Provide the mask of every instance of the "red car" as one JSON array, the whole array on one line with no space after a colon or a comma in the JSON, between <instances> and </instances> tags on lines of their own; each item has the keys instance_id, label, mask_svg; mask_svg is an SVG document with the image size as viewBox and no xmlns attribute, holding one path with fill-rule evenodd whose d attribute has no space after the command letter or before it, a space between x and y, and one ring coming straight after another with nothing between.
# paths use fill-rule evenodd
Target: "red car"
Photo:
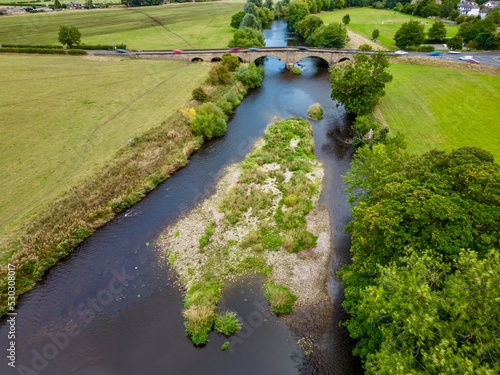
<instances>
[{"instance_id":1,"label":"red car","mask_svg":"<svg viewBox=\"0 0 500 375\"><path fill-rule=\"evenodd\" d=\"M465 61L472 64L480 64L480 62L478 60L474 59L468 59L466 60Z\"/></svg>"},{"instance_id":2,"label":"red car","mask_svg":"<svg viewBox=\"0 0 500 375\"><path fill-rule=\"evenodd\" d=\"M175 54L182 54L183 52L183 51L179 49L175 49L171 51Z\"/></svg>"},{"instance_id":3,"label":"red car","mask_svg":"<svg viewBox=\"0 0 500 375\"><path fill-rule=\"evenodd\" d=\"M231 52L236 52L240 51L240 48L232 48L228 51Z\"/></svg>"}]
</instances>

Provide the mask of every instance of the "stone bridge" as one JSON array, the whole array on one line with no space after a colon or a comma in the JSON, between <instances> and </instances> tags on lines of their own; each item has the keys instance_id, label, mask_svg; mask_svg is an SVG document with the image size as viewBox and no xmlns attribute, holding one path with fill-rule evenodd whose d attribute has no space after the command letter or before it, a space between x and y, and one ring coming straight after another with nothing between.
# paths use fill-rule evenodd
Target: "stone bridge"
<instances>
[{"instance_id":1,"label":"stone bridge","mask_svg":"<svg viewBox=\"0 0 500 375\"><path fill-rule=\"evenodd\" d=\"M200 61L216 62L221 60L223 54L228 53L238 57L242 63L250 63L262 57L272 56L284 62L289 69L293 67L295 63L306 57L316 57L325 61L329 66L341 62L348 60L352 60L352 55L359 51L351 50L344 50L297 47L263 47L265 48L219 49L179 50L165 51L141 51L132 53L138 58L167 59L189 61L193 62Z\"/></svg>"}]
</instances>

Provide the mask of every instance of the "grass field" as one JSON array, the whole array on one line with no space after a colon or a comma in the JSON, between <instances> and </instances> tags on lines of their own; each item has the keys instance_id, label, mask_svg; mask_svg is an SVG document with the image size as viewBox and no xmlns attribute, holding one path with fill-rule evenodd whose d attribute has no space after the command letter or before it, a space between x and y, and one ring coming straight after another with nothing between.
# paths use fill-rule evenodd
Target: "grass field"
<instances>
[{"instance_id":1,"label":"grass field","mask_svg":"<svg viewBox=\"0 0 500 375\"><path fill-rule=\"evenodd\" d=\"M394 43L394 36L396 32L402 24L411 20L417 20L423 23L426 31L431 27L434 22L433 20L408 15L390 10L381 10L365 7L367 8L352 8L329 12L323 12L318 15L325 23L340 22L345 14L349 14L351 20L347 28L371 40L373 30L378 29L380 33L377 43L390 50L398 49ZM458 31L458 26L447 26L447 37L453 37Z\"/></svg>"},{"instance_id":2,"label":"grass field","mask_svg":"<svg viewBox=\"0 0 500 375\"><path fill-rule=\"evenodd\" d=\"M171 61L160 61L82 57L2 55L0 59L0 78L2 85L0 92L0 169L2 173L2 183L0 187L0 236L5 235L30 214L59 195L64 190L92 173L130 139L157 125L176 109L180 107L190 98L192 90L207 73L209 66Z\"/></svg>"},{"instance_id":3,"label":"grass field","mask_svg":"<svg viewBox=\"0 0 500 375\"><path fill-rule=\"evenodd\" d=\"M393 133L404 133L410 151L420 153L436 148L446 150L467 146L481 147L494 155L496 162L500 162L500 89L500 76L490 75L438 67L392 64L390 70L394 77L393 81L387 86L386 95L379 103L379 108L387 124Z\"/></svg>"},{"instance_id":4,"label":"grass field","mask_svg":"<svg viewBox=\"0 0 500 375\"><path fill-rule=\"evenodd\" d=\"M150 7L64 11L60 12L37 14L30 14L8 17L0 17L0 44L53 44L58 45L58 31L61 24L74 26L78 28L82 34L82 43L87 44L125 44L130 49L157 49L226 47L232 36L232 30L229 24L232 15L242 9L243 1L219 1L217 2L172 4Z\"/></svg>"}]
</instances>

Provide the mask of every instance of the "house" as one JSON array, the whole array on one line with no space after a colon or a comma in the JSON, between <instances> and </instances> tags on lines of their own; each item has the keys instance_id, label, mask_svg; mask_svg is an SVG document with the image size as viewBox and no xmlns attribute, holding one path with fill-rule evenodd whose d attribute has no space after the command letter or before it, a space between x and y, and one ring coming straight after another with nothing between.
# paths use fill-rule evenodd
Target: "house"
<instances>
[{"instance_id":1,"label":"house","mask_svg":"<svg viewBox=\"0 0 500 375\"><path fill-rule=\"evenodd\" d=\"M479 14L482 20L483 19L487 16L487 14L493 10L493 8L489 7L483 7L479 12Z\"/></svg>"},{"instance_id":2,"label":"house","mask_svg":"<svg viewBox=\"0 0 500 375\"><path fill-rule=\"evenodd\" d=\"M489 1L485 3L484 2L484 7L493 8L500 6L500 1Z\"/></svg>"},{"instance_id":3,"label":"house","mask_svg":"<svg viewBox=\"0 0 500 375\"><path fill-rule=\"evenodd\" d=\"M477 3L473 2L465 1L461 1L457 6L457 10L462 14L463 14L474 17L479 15L479 7Z\"/></svg>"}]
</instances>

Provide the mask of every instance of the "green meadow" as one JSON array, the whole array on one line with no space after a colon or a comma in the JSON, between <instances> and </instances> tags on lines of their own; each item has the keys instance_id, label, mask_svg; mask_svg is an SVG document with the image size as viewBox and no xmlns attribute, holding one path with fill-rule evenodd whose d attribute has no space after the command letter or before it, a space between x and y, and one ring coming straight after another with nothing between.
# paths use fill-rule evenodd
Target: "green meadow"
<instances>
[{"instance_id":1,"label":"green meadow","mask_svg":"<svg viewBox=\"0 0 500 375\"><path fill-rule=\"evenodd\" d=\"M77 27L82 34L82 44L124 44L130 49L143 49L206 48L226 47L232 36L232 29L229 24L232 15L242 9L242 1L219 1L217 2L172 4L150 7L62 11L50 13L30 14L6 17L0 17L0 44L30 44L34 45L47 44L59 45L58 38L59 25L69 25Z\"/></svg>"},{"instance_id":2,"label":"green meadow","mask_svg":"<svg viewBox=\"0 0 500 375\"><path fill-rule=\"evenodd\" d=\"M422 153L434 148L446 150L467 146L475 146L480 147L492 153L496 161L500 161L500 90L500 76L465 71L447 68L416 65L392 64L390 70L394 80L386 87L386 96L379 102L379 108L387 124L393 133L402 133L407 141L409 150L416 153Z\"/></svg>"},{"instance_id":3,"label":"green meadow","mask_svg":"<svg viewBox=\"0 0 500 375\"><path fill-rule=\"evenodd\" d=\"M190 99L192 91L206 75L209 66L173 61L157 61L122 58L99 58L66 56L0 55L0 79L2 86L0 93L0 166L3 181L0 185L0 237L5 235L45 204L55 199L64 191L90 175L112 157L120 147L125 146L129 140L162 123L166 118Z\"/></svg>"},{"instance_id":4,"label":"green meadow","mask_svg":"<svg viewBox=\"0 0 500 375\"><path fill-rule=\"evenodd\" d=\"M404 14L391 10L381 10L365 7L367 8L351 8L338 10L331 12L323 12L318 15L325 23L341 22L345 14L350 14L350 22L347 28L358 34L370 39L372 35L373 30L378 29L380 33L377 43L389 50L399 49L394 45L394 36L396 32L402 24L411 20L417 20L423 23L426 31L431 27L434 22L433 20ZM447 36L452 38L458 31L458 26L447 26Z\"/></svg>"}]
</instances>

